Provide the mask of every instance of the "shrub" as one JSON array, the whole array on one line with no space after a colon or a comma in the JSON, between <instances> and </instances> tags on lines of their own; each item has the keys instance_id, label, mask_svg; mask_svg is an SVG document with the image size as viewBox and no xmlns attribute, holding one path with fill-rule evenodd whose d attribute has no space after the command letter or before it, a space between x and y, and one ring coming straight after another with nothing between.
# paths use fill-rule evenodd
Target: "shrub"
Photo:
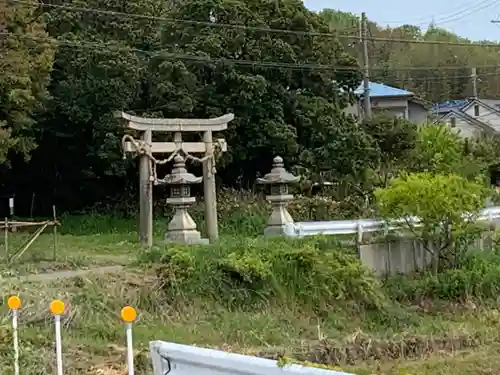
<instances>
[{"instance_id":1,"label":"shrub","mask_svg":"<svg viewBox=\"0 0 500 375\"><path fill-rule=\"evenodd\" d=\"M390 297L402 302L407 301L418 301L426 299L436 299L448 301L463 300L470 298L497 300L500 292L500 249L492 251L469 251L463 258L458 268L444 270L436 275L429 273L424 273L413 276L399 276L390 278L385 281L385 287Z\"/></svg>"},{"instance_id":2,"label":"shrub","mask_svg":"<svg viewBox=\"0 0 500 375\"><path fill-rule=\"evenodd\" d=\"M293 241L282 239L237 239L230 242L211 246L172 246L164 251L148 255L146 261L150 264L154 264L165 291L171 299L214 299L229 307L249 308L272 303L298 304L312 306L321 309L336 303L348 302L364 308L379 309L384 305L385 299L380 283L371 273L362 267L354 252L326 239L320 238Z\"/></svg>"},{"instance_id":3,"label":"shrub","mask_svg":"<svg viewBox=\"0 0 500 375\"><path fill-rule=\"evenodd\" d=\"M404 175L393 180L389 187L382 189L378 189L375 193L381 214L389 221L418 217L420 221L417 225L409 219L399 225L408 229L421 241L425 248L432 256L433 273L437 273L443 258L450 254L455 255L455 244L457 237L457 232L463 232L473 223L484 203L488 190L481 184L453 174L447 175L434 174L425 172ZM466 214L469 220L463 220Z\"/></svg>"}]
</instances>

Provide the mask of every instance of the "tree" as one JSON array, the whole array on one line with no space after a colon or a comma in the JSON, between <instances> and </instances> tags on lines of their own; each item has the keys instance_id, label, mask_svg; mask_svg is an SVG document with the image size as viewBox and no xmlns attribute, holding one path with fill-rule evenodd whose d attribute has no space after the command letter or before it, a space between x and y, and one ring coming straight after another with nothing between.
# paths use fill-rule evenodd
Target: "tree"
<instances>
[{"instance_id":1,"label":"tree","mask_svg":"<svg viewBox=\"0 0 500 375\"><path fill-rule=\"evenodd\" d=\"M36 8L23 5L15 5L5 0L0 0L0 127L0 164L8 162L8 151L15 151L27 159L36 145L33 128L36 124L35 114L43 108L47 98L47 87L53 59L53 50L52 46L37 39L46 37L45 26L36 14Z\"/></svg>"},{"instance_id":2,"label":"tree","mask_svg":"<svg viewBox=\"0 0 500 375\"><path fill-rule=\"evenodd\" d=\"M479 134L471 138L466 139L461 137L460 134L443 124L429 124L418 127L416 142L414 150L412 150L411 155L410 169L414 171L427 171L433 173L451 173L459 175L469 179L483 178L486 181L489 177L491 167L499 163L500 159L500 154L498 150L500 143L499 137L494 135Z\"/></svg>"},{"instance_id":3,"label":"tree","mask_svg":"<svg viewBox=\"0 0 500 375\"><path fill-rule=\"evenodd\" d=\"M491 135L489 134L481 133L467 140L465 152L469 163L470 169L474 168L475 171L484 173L486 178L494 178L493 174L497 175L498 165L500 162L500 134L495 134ZM492 182L496 184L497 180Z\"/></svg>"},{"instance_id":4,"label":"tree","mask_svg":"<svg viewBox=\"0 0 500 375\"><path fill-rule=\"evenodd\" d=\"M162 82L171 82L170 91L183 95L178 104L188 103L189 107L170 107L162 109L164 117L179 113L196 117L213 117L228 112L235 112L235 119L224 133L230 147L222 175L229 181L241 180L244 187L252 184L256 174L266 172L273 155L280 154L288 161L301 164L313 173L326 170L344 175L362 166L367 160L367 137L352 117L344 115L342 111L352 99L352 91L359 85L361 78L356 62L333 36L315 36L292 33L275 33L252 29L238 29L187 24L166 24L163 41L166 51L163 61L157 66L162 66ZM244 25L265 29L272 28L303 32L317 32L328 33L328 27L317 14L307 10L301 1L295 0L279 3L260 0L194 0L173 11L172 17L203 22ZM342 66L342 69L316 69L310 65ZM159 91L165 89L158 84L154 88ZM189 81L179 78L180 71ZM191 90L183 90L187 81ZM192 58L180 58L187 55Z\"/></svg>"},{"instance_id":5,"label":"tree","mask_svg":"<svg viewBox=\"0 0 500 375\"><path fill-rule=\"evenodd\" d=\"M218 0L200 0L176 3L156 0L142 0L138 2L110 0L91 0L86 7L190 20L195 22L164 23L148 19L141 20L116 15L52 9L47 10L49 35L63 41L57 52L50 90L52 99L43 121L43 143L36 160L24 174L36 177L52 194L56 190L60 206L84 205L117 196L130 181L136 182L135 170L121 160L120 140L123 130L111 114L116 110L124 110L145 116L193 118L207 118L233 112L236 118L222 135L228 140L229 151L223 160L218 162L218 176L230 185L251 186L257 173L267 172L273 156L281 154L289 164L321 162L321 168L338 171L344 175L364 165L368 157L366 135L351 117L342 114L361 78L356 62L334 38L219 27L208 27L202 23L213 22L253 26L261 29L278 28L286 30L328 32L328 27L318 15L307 10L299 0L279 4L262 0L242 1ZM312 159L305 156L308 149L314 149L320 158ZM313 69L318 65L341 66L341 69ZM337 146L327 150L323 142L326 138Z\"/></svg>"},{"instance_id":6,"label":"tree","mask_svg":"<svg viewBox=\"0 0 500 375\"><path fill-rule=\"evenodd\" d=\"M463 138L444 124L426 124L418 127L416 145L412 155L413 165L413 170L418 171L424 171L434 173L452 173L461 174L464 170L464 158L465 142Z\"/></svg>"},{"instance_id":7,"label":"tree","mask_svg":"<svg viewBox=\"0 0 500 375\"><path fill-rule=\"evenodd\" d=\"M318 159L323 157L326 163L331 163L336 151L342 147L349 146L350 152L344 154L342 158L338 158L340 164L335 166L337 173L330 173L327 180L335 180L340 183L334 198L339 201L349 200L361 208L360 212L365 211L375 189L380 186L385 187L395 177L409 165L416 141L416 125L400 118L395 118L382 113L374 116L370 119L365 119L352 127L351 132L356 128L359 133L358 137L349 137L358 143L339 145L333 140L329 142L325 142L323 147L330 150L330 154L326 155L318 153ZM332 139L345 143L345 137L336 136ZM356 197L363 198L355 200ZM363 143L358 142L362 139Z\"/></svg>"},{"instance_id":8,"label":"tree","mask_svg":"<svg viewBox=\"0 0 500 375\"><path fill-rule=\"evenodd\" d=\"M123 129L113 115L113 111L119 110L140 111L149 110L147 88L148 65L150 58L148 51L159 48L160 30L157 22L150 20L136 20L118 15L79 11L69 11L58 8L41 8L47 20L47 29L51 37L61 41L55 56L54 69L51 75L50 93L51 97L41 125L43 132L43 142L37 152L38 156L27 172L39 180L37 195L56 195L60 206L75 209L122 194L127 187L138 179L125 176L130 163L122 161L121 140ZM112 11L161 16L165 14L165 3L160 1L140 1L92 0L85 3L85 7ZM72 0L60 5L71 6ZM74 6L81 8L81 3L75 1Z\"/></svg>"},{"instance_id":9,"label":"tree","mask_svg":"<svg viewBox=\"0 0 500 375\"><path fill-rule=\"evenodd\" d=\"M395 174L400 169L406 168L416 146L417 136L417 126L404 119L381 114L374 116L370 119L365 119L362 124L364 131L368 133L372 139L378 156L376 162L372 164L380 178L382 186L387 186L391 176Z\"/></svg>"},{"instance_id":10,"label":"tree","mask_svg":"<svg viewBox=\"0 0 500 375\"><path fill-rule=\"evenodd\" d=\"M489 192L482 183L468 180L460 176L451 174L435 174L424 172L397 177L387 188L378 189L375 193L381 215L391 222L398 219L403 219L402 225L422 241L424 248L432 255L432 266L433 272L437 273L440 266L440 262L449 252L454 250L454 241L457 233L473 223L483 205ZM420 219L419 224L411 219L416 217Z\"/></svg>"}]
</instances>

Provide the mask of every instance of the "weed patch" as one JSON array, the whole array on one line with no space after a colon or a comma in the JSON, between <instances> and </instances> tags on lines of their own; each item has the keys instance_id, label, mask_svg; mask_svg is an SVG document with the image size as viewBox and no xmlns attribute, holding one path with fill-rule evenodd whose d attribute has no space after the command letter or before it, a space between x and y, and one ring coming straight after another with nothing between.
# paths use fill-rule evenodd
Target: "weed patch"
<instances>
[{"instance_id":1,"label":"weed patch","mask_svg":"<svg viewBox=\"0 0 500 375\"><path fill-rule=\"evenodd\" d=\"M426 272L410 276L399 276L390 278L384 282L388 294L397 301L410 301L418 303L424 300L439 300L452 301L473 299L484 300L497 300L500 293L500 250L491 251L471 251L465 254L463 259L456 268L446 269L435 275Z\"/></svg>"},{"instance_id":2,"label":"weed patch","mask_svg":"<svg viewBox=\"0 0 500 375\"><path fill-rule=\"evenodd\" d=\"M272 303L285 303L315 306L318 311L328 311L329 306L336 304L354 303L358 308L381 310L388 301L382 291L380 282L367 270L363 268L353 251L327 239L291 240L258 238L260 239L239 239L217 246L174 246L147 255L141 260L154 267L158 276L163 282L163 289L171 299L207 297L218 301L228 307L252 308Z\"/></svg>"}]
</instances>

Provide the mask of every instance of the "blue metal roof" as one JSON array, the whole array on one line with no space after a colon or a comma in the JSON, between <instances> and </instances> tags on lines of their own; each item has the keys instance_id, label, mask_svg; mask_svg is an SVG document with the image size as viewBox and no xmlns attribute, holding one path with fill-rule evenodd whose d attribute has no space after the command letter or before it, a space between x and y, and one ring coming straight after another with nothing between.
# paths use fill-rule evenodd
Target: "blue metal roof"
<instances>
[{"instance_id":1,"label":"blue metal roof","mask_svg":"<svg viewBox=\"0 0 500 375\"><path fill-rule=\"evenodd\" d=\"M469 103L469 99L464 99L462 100L449 100L438 103L433 104L432 109L437 112L440 113L446 113L451 111L454 109L460 109Z\"/></svg>"},{"instance_id":2,"label":"blue metal roof","mask_svg":"<svg viewBox=\"0 0 500 375\"><path fill-rule=\"evenodd\" d=\"M369 92L370 97L384 97L405 96L409 96L414 95L414 93L407 91L403 89L399 89L379 83L371 82L369 84L370 94ZM364 90L363 89L363 85L360 85L354 92L355 95L362 95Z\"/></svg>"}]
</instances>

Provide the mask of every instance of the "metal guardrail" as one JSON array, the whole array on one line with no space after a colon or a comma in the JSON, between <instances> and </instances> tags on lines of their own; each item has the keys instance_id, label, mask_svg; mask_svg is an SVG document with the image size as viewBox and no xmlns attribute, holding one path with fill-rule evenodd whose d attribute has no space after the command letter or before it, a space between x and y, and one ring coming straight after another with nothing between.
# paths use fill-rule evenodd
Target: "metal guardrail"
<instances>
[{"instance_id":1,"label":"metal guardrail","mask_svg":"<svg viewBox=\"0 0 500 375\"><path fill-rule=\"evenodd\" d=\"M297 365L293 364L279 367L277 361L209 349L200 348L161 341L150 342L150 353L153 364L154 375L270 375L354 375L347 373Z\"/></svg>"},{"instance_id":2,"label":"metal guardrail","mask_svg":"<svg viewBox=\"0 0 500 375\"><path fill-rule=\"evenodd\" d=\"M403 219L398 220L389 225L386 221L378 219L360 219L356 220L342 220L328 221L306 222L299 222L287 224L284 229L285 236L296 237L301 237L317 235L333 235L356 234L360 236L365 232L391 231L402 227L398 223L406 223ZM491 222L500 218L500 207L489 207L480 211L477 221L486 221ZM419 219L415 217L407 219L412 223L418 225ZM463 218L467 221L467 216Z\"/></svg>"}]
</instances>

